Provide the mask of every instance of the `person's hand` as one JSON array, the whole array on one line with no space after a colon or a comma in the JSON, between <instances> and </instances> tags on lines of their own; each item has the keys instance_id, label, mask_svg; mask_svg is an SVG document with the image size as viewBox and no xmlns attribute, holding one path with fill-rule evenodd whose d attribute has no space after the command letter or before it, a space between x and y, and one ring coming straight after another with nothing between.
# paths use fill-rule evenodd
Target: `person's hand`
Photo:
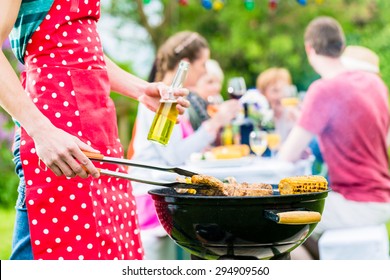
<instances>
[{"instance_id":1,"label":"person's hand","mask_svg":"<svg viewBox=\"0 0 390 280\"><path fill-rule=\"evenodd\" d=\"M286 107L285 110L287 110L287 119L292 122L296 122L299 118L301 112L299 108L296 106L292 106L290 107Z\"/></svg>"},{"instance_id":2,"label":"person's hand","mask_svg":"<svg viewBox=\"0 0 390 280\"><path fill-rule=\"evenodd\" d=\"M83 178L88 178L89 174L95 178L99 178L100 174L94 165L82 151L85 151L95 153L100 153L99 151L86 144L76 137L64 131L53 126L47 128L41 129L41 131L32 137L35 143L36 152L41 161L58 176L64 175L67 177L72 177L79 176Z\"/></svg>"},{"instance_id":3,"label":"person's hand","mask_svg":"<svg viewBox=\"0 0 390 280\"><path fill-rule=\"evenodd\" d=\"M218 106L218 110L209 120L205 121L206 129L211 133L217 133L219 129L228 124L235 118L241 109L241 105L239 101L239 100L232 99L224 102L220 105Z\"/></svg>"},{"instance_id":4,"label":"person's hand","mask_svg":"<svg viewBox=\"0 0 390 280\"><path fill-rule=\"evenodd\" d=\"M143 103L146 107L153 111L155 111L158 109L161 99L168 99L168 91L169 87L164 84L160 82L158 83L151 83L147 86L143 95L138 98L139 102ZM185 99L189 92L188 89L182 88L178 88L180 89L175 89L173 93L176 98L178 103L177 107L179 114L183 114L186 108L188 108L190 105L189 101Z\"/></svg>"},{"instance_id":5,"label":"person's hand","mask_svg":"<svg viewBox=\"0 0 390 280\"><path fill-rule=\"evenodd\" d=\"M218 123L221 127L226 125L230 123L237 115L240 111L241 109L241 105L239 101L234 99L232 99L224 102L220 105L218 107L218 111L213 117Z\"/></svg>"}]
</instances>

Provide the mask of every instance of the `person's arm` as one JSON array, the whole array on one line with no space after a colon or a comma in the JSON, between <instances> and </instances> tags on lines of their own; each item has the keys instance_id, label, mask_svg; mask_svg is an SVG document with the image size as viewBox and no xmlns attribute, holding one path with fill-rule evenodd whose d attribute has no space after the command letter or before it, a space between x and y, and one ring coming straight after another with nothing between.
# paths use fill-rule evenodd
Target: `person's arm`
<instances>
[{"instance_id":1,"label":"person's arm","mask_svg":"<svg viewBox=\"0 0 390 280\"><path fill-rule=\"evenodd\" d=\"M214 139L221 128L222 128L226 125L231 123L231 122L237 115L241 109L241 106L239 101L237 100L231 99L226 101L225 101L220 105L218 107L218 111L211 117L207 120L203 122L201 126L205 128L209 134L213 135Z\"/></svg>"},{"instance_id":2,"label":"person's arm","mask_svg":"<svg viewBox=\"0 0 390 280\"><path fill-rule=\"evenodd\" d=\"M18 121L35 142L37 154L42 161L58 176L63 174L69 177L73 177L76 175L86 178L88 174L79 164L76 159L87 169L89 173L95 177L99 176L98 170L93 165L91 161L82 153L81 149L92 152L98 152L75 137L57 128L42 114L28 97L24 91L17 76L9 62L2 51L0 53L0 106L4 108L10 115ZM3 45L15 22L21 5L21 0L3 0L1 5L0 14L0 44Z\"/></svg>"},{"instance_id":3,"label":"person's arm","mask_svg":"<svg viewBox=\"0 0 390 280\"><path fill-rule=\"evenodd\" d=\"M232 120L240 110L240 103L236 100L230 100L225 102L220 106L220 110L211 118L203 122L203 123L195 132L184 139L182 137L182 131L178 124L175 126L172 133L169 144L166 146L162 146L158 144L147 145L143 142L147 139L148 130L153 120L154 114L143 106L138 106L137 127L134 144L134 150L141 154L142 160L151 160L152 158L160 163L167 165L174 166L183 164L190 156L193 152L200 152L214 141L220 128L221 128ZM139 160L139 157L135 159Z\"/></svg>"},{"instance_id":4,"label":"person's arm","mask_svg":"<svg viewBox=\"0 0 390 280\"><path fill-rule=\"evenodd\" d=\"M241 106L238 100L228 100L221 104L217 113L209 119L203 122L201 126L192 134L182 140L181 131L177 126L175 129L180 131L172 135L177 137L171 137L171 143L166 147L157 147L161 156L167 164L172 165L183 164L186 160L190 158L191 154L195 152L201 152L208 146L214 142L218 133L221 128L230 123L240 110Z\"/></svg>"},{"instance_id":5,"label":"person's arm","mask_svg":"<svg viewBox=\"0 0 390 280\"><path fill-rule=\"evenodd\" d=\"M130 74L121 68L116 64L105 54L105 60L107 67L107 69L111 86L111 90L117 92L134 99L138 99L146 89L149 83L135 76Z\"/></svg>"},{"instance_id":6,"label":"person's arm","mask_svg":"<svg viewBox=\"0 0 390 280\"><path fill-rule=\"evenodd\" d=\"M159 90L163 88L167 88L167 86L162 83L150 83L143 80L129 73L122 69L109 58L105 54L105 60L109 77L111 88L111 90L139 101L152 111L156 111L160 103L161 95L167 90ZM184 114L184 109L189 107L189 102L183 98L188 95L188 89L180 89L175 91L175 96L178 97L178 104L177 108L180 114Z\"/></svg>"},{"instance_id":7,"label":"person's arm","mask_svg":"<svg viewBox=\"0 0 390 280\"><path fill-rule=\"evenodd\" d=\"M295 161L299 160L301 156L304 151L308 146L314 135L310 132L297 125L295 125L278 153L278 158L288 161Z\"/></svg>"}]
</instances>

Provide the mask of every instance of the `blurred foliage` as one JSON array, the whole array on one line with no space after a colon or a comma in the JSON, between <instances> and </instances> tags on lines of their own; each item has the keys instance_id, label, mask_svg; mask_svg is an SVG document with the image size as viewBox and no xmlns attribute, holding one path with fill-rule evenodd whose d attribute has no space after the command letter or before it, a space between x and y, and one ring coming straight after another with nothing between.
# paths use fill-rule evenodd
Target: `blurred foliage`
<instances>
[{"instance_id":1,"label":"blurred foliage","mask_svg":"<svg viewBox=\"0 0 390 280\"><path fill-rule=\"evenodd\" d=\"M137 112L138 101L129 98L112 91L111 96L116 106L117 115L117 119L119 134L120 139L125 151L125 156L127 151L128 145L130 141L135 120ZM124 70L128 72L133 72L131 66L131 62L117 62L118 66Z\"/></svg>"},{"instance_id":2,"label":"blurred foliage","mask_svg":"<svg viewBox=\"0 0 390 280\"><path fill-rule=\"evenodd\" d=\"M13 158L10 147L9 143L3 141L0 145L0 172L1 176L0 183L0 208L6 208L14 206L16 202L17 194L18 178L14 172L14 165L12 159Z\"/></svg>"},{"instance_id":3,"label":"blurred foliage","mask_svg":"<svg viewBox=\"0 0 390 280\"><path fill-rule=\"evenodd\" d=\"M219 61L225 73L225 84L228 78L239 75L245 78L248 88L255 87L256 79L260 73L270 67L284 67L290 70L293 80L299 91L306 91L308 87L314 80L319 78L307 61L303 41L305 27L313 18L324 15L333 17L339 21L343 28L347 39L347 44L362 45L371 49L379 55L381 62L381 74L386 84L390 86L390 40L390 19L387 14L390 7L390 1L380 0L326 0L322 1L312 0L307 1L307 5L299 5L296 0L279 0L277 9L273 10L268 9L268 0L255 0L255 9L247 10L244 5L244 1L225 1L225 6L219 11L207 10L201 6L201 1L189 0L187 6L179 6L178 1L160 0L151 0L149 5L140 0L112 0L104 8L104 12L108 13L125 23L131 20L144 27L150 36L150 42L156 49L171 35L179 31L186 30L197 31L207 39L210 45L212 58ZM121 133L121 138L126 150L127 139L132 135ZM123 113L133 116L136 112L129 107ZM157 6L152 13L147 11L151 5ZM127 127L133 127L131 122ZM223 94L227 97L224 89Z\"/></svg>"},{"instance_id":4,"label":"blurred foliage","mask_svg":"<svg viewBox=\"0 0 390 280\"><path fill-rule=\"evenodd\" d=\"M178 1L158 0L151 0L151 2L161 2L163 5L159 14L161 18L160 24L150 25L146 11L147 7L142 0L131 1L127 0L111 0L111 5L107 5L106 11L125 22L130 19L145 27L151 37L151 41L156 48L168 37L174 33L186 29L196 31L203 35L209 41L213 57L219 61L225 72L225 77L240 75L244 76L249 87L254 87L257 75L267 68L276 66L288 68L292 72L293 79L299 90L306 90L312 81L318 78L308 63L305 54L303 42L303 36L306 25L316 16L325 15L334 17L341 23L346 34L348 44L360 44L370 48L377 52L381 59L381 70L385 82L390 83L390 67L388 62L390 58L389 37L390 30L388 12L390 6L390 2L383 0L340 0L308 1L307 5L301 6L294 0L279 0L277 10L269 10L267 0L255 0L255 8L250 11L245 9L243 1L225 1L225 5L220 11L207 10L201 6L201 1L189 0L187 6L179 6Z\"/></svg>"},{"instance_id":5,"label":"blurred foliage","mask_svg":"<svg viewBox=\"0 0 390 280\"><path fill-rule=\"evenodd\" d=\"M15 214L15 210L13 209L6 209L0 208L0 233L1 231L0 238L0 260L8 260L10 256L11 252L12 242L12 235L13 231Z\"/></svg>"},{"instance_id":6,"label":"blurred foliage","mask_svg":"<svg viewBox=\"0 0 390 280\"><path fill-rule=\"evenodd\" d=\"M13 134L13 128L14 124L12 120L6 112L0 107L0 152L0 208L8 208L14 206L16 202L17 194L17 188L19 180L17 176L14 172L14 164L12 160L13 156L11 149ZM7 45L3 49L4 54L5 54L13 67L18 73L20 64L19 66L17 59L13 55L11 51ZM6 121L3 124L3 119Z\"/></svg>"}]
</instances>

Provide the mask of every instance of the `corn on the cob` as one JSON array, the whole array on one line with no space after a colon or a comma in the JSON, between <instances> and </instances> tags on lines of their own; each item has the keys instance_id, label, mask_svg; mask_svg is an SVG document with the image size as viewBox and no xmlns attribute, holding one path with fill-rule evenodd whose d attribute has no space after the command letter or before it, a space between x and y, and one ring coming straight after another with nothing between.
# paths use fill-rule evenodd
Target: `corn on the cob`
<instances>
[{"instance_id":1,"label":"corn on the cob","mask_svg":"<svg viewBox=\"0 0 390 280\"><path fill-rule=\"evenodd\" d=\"M292 194L298 194L314 192L319 192L327 190L328 186L327 180L322 176L314 175L309 176L302 176L288 177L281 180L278 185L279 191L281 195Z\"/></svg>"},{"instance_id":2,"label":"corn on the cob","mask_svg":"<svg viewBox=\"0 0 390 280\"><path fill-rule=\"evenodd\" d=\"M195 194L198 192L194 189L177 188L175 188L176 192L181 193ZM179 182L185 183L188 184L192 184L192 182L191 177L187 177L183 178L182 177L178 177L175 179Z\"/></svg>"},{"instance_id":3,"label":"corn on the cob","mask_svg":"<svg viewBox=\"0 0 390 280\"><path fill-rule=\"evenodd\" d=\"M185 183L190 184L192 184L192 180L191 177L186 177L185 179Z\"/></svg>"}]
</instances>

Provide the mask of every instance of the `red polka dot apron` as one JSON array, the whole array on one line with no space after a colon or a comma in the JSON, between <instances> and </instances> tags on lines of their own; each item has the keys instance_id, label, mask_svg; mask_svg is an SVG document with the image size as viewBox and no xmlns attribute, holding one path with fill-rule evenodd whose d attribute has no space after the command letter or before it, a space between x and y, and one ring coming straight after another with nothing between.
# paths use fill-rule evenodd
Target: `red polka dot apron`
<instances>
[{"instance_id":1,"label":"red polka dot apron","mask_svg":"<svg viewBox=\"0 0 390 280\"><path fill-rule=\"evenodd\" d=\"M123 158L123 150L117 135L116 115L114 105L109 96L110 88L99 37L96 31L96 22L99 17L99 1L93 0L56 0L46 17L29 42L25 56L26 70L23 76L23 83L27 93L39 109L58 127L78 137L106 155ZM37 157L32 139L22 129L21 140L21 156L26 183L26 200L34 259L142 259L143 253L141 248L135 202L131 192L131 188L127 180L104 176L97 179L67 178L63 176L58 177L50 170L44 167ZM124 167L96 162L97 167L126 172Z\"/></svg>"}]
</instances>

